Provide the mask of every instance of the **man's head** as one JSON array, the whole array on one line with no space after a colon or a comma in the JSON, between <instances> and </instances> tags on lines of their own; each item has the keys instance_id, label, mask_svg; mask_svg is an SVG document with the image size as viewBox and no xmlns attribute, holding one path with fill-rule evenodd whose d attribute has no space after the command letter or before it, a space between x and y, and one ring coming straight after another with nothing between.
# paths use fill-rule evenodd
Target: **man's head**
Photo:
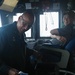
<instances>
[{"instance_id":1,"label":"man's head","mask_svg":"<svg viewBox=\"0 0 75 75\"><path fill-rule=\"evenodd\" d=\"M75 16L74 12L72 11L67 11L69 12L65 12L63 15L63 19L64 25L67 25L73 23Z\"/></svg>"},{"instance_id":2,"label":"man's head","mask_svg":"<svg viewBox=\"0 0 75 75\"><path fill-rule=\"evenodd\" d=\"M24 33L26 31L31 28L34 22L34 14L30 11L25 11L18 19L17 23L17 27L20 33Z\"/></svg>"}]
</instances>

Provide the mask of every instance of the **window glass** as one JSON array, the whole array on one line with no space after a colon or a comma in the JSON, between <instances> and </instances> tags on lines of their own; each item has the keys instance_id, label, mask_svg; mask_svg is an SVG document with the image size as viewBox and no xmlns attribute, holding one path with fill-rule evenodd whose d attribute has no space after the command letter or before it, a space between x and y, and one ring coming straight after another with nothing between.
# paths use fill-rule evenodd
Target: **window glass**
<instances>
[{"instance_id":1,"label":"window glass","mask_svg":"<svg viewBox=\"0 0 75 75\"><path fill-rule=\"evenodd\" d=\"M59 28L59 12L44 12L44 13L40 15L40 37L49 37L50 35L50 30L51 30L55 28Z\"/></svg>"},{"instance_id":2,"label":"window glass","mask_svg":"<svg viewBox=\"0 0 75 75\"><path fill-rule=\"evenodd\" d=\"M18 18L21 14L22 16L22 13L18 13L14 16L13 17L13 22L18 20ZM31 29L29 29L29 30L25 32L26 36L27 37L31 37Z\"/></svg>"}]
</instances>

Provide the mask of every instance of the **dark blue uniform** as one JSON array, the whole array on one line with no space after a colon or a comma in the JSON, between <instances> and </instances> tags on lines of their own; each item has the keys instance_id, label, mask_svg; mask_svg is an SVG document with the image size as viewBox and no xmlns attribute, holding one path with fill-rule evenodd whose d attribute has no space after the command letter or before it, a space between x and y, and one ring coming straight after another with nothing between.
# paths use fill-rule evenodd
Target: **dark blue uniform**
<instances>
[{"instance_id":1,"label":"dark blue uniform","mask_svg":"<svg viewBox=\"0 0 75 75\"><path fill-rule=\"evenodd\" d=\"M66 44L73 38L75 37L75 25L74 24L70 24L64 27L65 28L60 28L58 29L59 35L65 37L67 40Z\"/></svg>"},{"instance_id":2,"label":"dark blue uniform","mask_svg":"<svg viewBox=\"0 0 75 75\"><path fill-rule=\"evenodd\" d=\"M0 28L0 75L7 75L7 74L8 71L11 67L25 72L28 68L29 69L31 68L27 66L29 66L29 60L28 59L30 55L31 55L33 51L32 51L26 47L26 42L25 44L23 35L20 35L17 29L17 25L15 24L17 24L15 21L14 23L4 26Z\"/></svg>"}]
</instances>

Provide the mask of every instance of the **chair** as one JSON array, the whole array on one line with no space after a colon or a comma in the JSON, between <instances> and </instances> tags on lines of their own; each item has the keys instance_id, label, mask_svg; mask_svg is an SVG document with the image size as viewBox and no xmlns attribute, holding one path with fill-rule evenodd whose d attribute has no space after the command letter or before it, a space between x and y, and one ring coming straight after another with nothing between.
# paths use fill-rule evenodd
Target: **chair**
<instances>
[{"instance_id":1,"label":"chair","mask_svg":"<svg viewBox=\"0 0 75 75\"><path fill-rule=\"evenodd\" d=\"M70 53L74 53L75 56L75 38L74 38L66 45L65 49L69 51Z\"/></svg>"},{"instance_id":2,"label":"chair","mask_svg":"<svg viewBox=\"0 0 75 75\"><path fill-rule=\"evenodd\" d=\"M70 74L70 75L75 75L75 73L72 72L67 70L68 62L69 62L70 54L69 51L66 50L63 50L63 49L53 48L46 45L46 46L45 45L41 47L39 51L40 51L40 53L42 53L43 54L42 62L44 62L44 64L48 64L49 65L49 64L55 64L55 66L58 66L59 67L59 69L57 69L56 71L54 70L54 73L53 73L54 75L59 75L60 73L64 73L64 75ZM42 67L40 64L40 63L38 63L37 67L40 65ZM51 58L53 58L51 59ZM56 71L58 71L56 72ZM55 59L54 58L55 58ZM54 60L53 59L54 59ZM44 65L43 65L44 66ZM58 73L57 73L58 72ZM46 74L47 75L47 74ZM51 74L50 75L51 75Z\"/></svg>"}]
</instances>

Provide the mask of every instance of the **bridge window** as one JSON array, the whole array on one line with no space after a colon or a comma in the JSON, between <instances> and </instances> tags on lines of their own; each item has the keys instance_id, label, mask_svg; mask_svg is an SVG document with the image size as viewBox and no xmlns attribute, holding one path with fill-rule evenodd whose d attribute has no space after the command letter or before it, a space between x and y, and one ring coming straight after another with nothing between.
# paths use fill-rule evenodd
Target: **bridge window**
<instances>
[{"instance_id":1,"label":"bridge window","mask_svg":"<svg viewBox=\"0 0 75 75\"><path fill-rule=\"evenodd\" d=\"M50 30L51 30L55 28L59 28L59 12L44 12L44 13L40 15L40 37L49 37L50 35Z\"/></svg>"}]
</instances>

